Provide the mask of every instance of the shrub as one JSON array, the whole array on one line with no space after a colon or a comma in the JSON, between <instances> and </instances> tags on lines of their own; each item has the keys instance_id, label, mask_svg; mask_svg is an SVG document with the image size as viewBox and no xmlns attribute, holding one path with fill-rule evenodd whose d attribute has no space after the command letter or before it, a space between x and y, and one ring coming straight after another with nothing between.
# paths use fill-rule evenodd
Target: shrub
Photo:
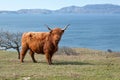
<instances>
[{"instance_id":1,"label":"shrub","mask_svg":"<svg viewBox=\"0 0 120 80\"><path fill-rule=\"evenodd\" d=\"M66 46L62 47L56 52L56 53L60 55L60 54L73 55L78 55L78 53L73 49L69 47L64 47Z\"/></svg>"}]
</instances>

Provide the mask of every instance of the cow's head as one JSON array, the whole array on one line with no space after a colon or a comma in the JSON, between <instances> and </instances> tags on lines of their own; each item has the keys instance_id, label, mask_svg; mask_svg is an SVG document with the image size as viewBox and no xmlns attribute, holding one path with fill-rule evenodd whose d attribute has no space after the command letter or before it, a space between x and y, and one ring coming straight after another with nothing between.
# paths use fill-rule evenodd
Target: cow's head
<instances>
[{"instance_id":1,"label":"cow's head","mask_svg":"<svg viewBox=\"0 0 120 80\"><path fill-rule=\"evenodd\" d=\"M51 29L51 28L47 26L47 27L50 31L50 35L52 36L52 40L57 44L58 44L60 40L62 35L67 28L68 28L69 24L68 25L63 28L64 29L58 28Z\"/></svg>"}]
</instances>

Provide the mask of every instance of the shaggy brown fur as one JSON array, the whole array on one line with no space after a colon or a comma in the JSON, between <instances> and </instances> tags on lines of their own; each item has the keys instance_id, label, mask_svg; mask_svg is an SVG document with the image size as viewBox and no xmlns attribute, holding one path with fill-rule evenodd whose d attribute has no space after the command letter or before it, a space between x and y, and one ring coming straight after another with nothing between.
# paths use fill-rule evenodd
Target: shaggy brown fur
<instances>
[{"instance_id":1,"label":"shaggy brown fur","mask_svg":"<svg viewBox=\"0 0 120 80\"><path fill-rule=\"evenodd\" d=\"M37 62L34 57L34 53L43 54L47 55L46 56L46 59L48 63L48 64L52 64L52 57L54 53L58 50L58 44L60 40L62 35L64 32L64 31L66 28L62 30L62 29L59 28L51 29L49 27L47 28L51 31L49 32L28 32L23 34L22 37L22 49L20 55L20 60L22 63L27 51L30 50L30 54L33 61L33 62Z\"/></svg>"}]
</instances>

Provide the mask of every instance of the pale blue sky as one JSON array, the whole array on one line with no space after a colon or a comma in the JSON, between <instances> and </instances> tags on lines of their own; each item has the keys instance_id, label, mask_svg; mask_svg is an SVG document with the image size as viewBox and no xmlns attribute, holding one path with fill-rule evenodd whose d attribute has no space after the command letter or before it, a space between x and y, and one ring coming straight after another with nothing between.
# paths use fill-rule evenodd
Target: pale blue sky
<instances>
[{"instance_id":1,"label":"pale blue sky","mask_svg":"<svg viewBox=\"0 0 120 80\"><path fill-rule=\"evenodd\" d=\"M40 9L47 9L54 10L59 9L63 7L75 5L78 6L83 6L89 4L108 4L106 3L111 4L115 4L120 5L120 0L0 0L0 10L12 10L27 9L37 9L35 8Z\"/></svg>"}]
</instances>

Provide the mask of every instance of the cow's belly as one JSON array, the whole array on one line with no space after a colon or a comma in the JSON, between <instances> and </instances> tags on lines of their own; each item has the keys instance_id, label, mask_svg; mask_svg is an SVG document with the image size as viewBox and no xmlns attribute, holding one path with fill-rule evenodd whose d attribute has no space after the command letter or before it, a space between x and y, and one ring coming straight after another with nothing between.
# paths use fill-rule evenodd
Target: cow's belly
<instances>
[{"instance_id":1,"label":"cow's belly","mask_svg":"<svg viewBox=\"0 0 120 80\"><path fill-rule=\"evenodd\" d=\"M44 54L43 47L43 45L33 44L35 45L29 45L30 51L31 49L34 53L43 54Z\"/></svg>"},{"instance_id":2,"label":"cow's belly","mask_svg":"<svg viewBox=\"0 0 120 80\"><path fill-rule=\"evenodd\" d=\"M31 50L35 53L42 54L44 54L43 49L39 48L38 48Z\"/></svg>"}]
</instances>

